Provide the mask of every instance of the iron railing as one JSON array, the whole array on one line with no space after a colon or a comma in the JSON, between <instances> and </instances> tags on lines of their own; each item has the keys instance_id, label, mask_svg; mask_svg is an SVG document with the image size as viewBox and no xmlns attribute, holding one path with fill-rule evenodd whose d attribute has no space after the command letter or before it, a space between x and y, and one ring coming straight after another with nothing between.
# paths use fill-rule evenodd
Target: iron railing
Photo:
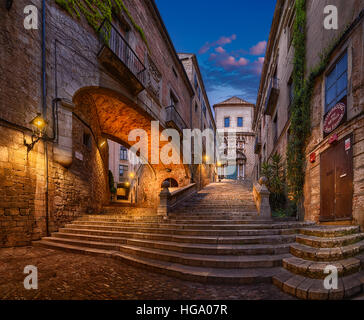
<instances>
[{"instance_id":1,"label":"iron railing","mask_svg":"<svg viewBox=\"0 0 364 320\"><path fill-rule=\"evenodd\" d=\"M267 98L266 96L265 107L265 111L267 114L267 110L268 111L271 98L271 97L274 93L278 93L279 89L279 79L275 77L272 77L269 84Z\"/></svg>"},{"instance_id":2,"label":"iron railing","mask_svg":"<svg viewBox=\"0 0 364 320\"><path fill-rule=\"evenodd\" d=\"M104 20L99 28L99 34L101 38L102 43L108 47L123 63L137 78L144 86L145 82L145 78L146 68L137 55L114 25L107 19Z\"/></svg>"},{"instance_id":3,"label":"iron railing","mask_svg":"<svg viewBox=\"0 0 364 320\"><path fill-rule=\"evenodd\" d=\"M174 122L174 123L178 128L178 129L182 130L187 128L187 126L184 121L183 119L176 109L174 105L170 105L172 106L166 107L166 123L170 122Z\"/></svg>"}]
</instances>

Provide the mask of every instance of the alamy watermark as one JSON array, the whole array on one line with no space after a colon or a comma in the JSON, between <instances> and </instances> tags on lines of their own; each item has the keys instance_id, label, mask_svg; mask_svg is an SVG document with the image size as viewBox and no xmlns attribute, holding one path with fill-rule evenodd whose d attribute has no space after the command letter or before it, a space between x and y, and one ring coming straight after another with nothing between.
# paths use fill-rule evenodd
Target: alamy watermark
<instances>
[{"instance_id":1,"label":"alamy watermark","mask_svg":"<svg viewBox=\"0 0 364 320\"><path fill-rule=\"evenodd\" d=\"M28 274L28 276L26 276L23 283L24 283L24 288L27 290L37 290L38 288L38 271L37 267L33 266L34 265L29 265L24 268L24 274Z\"/></svg>"},{"instance_id":2,"label":"alamy watermark","mask_svg":"<svg viewBox=\"0 0 364 320\"><path fill-rule=\"evenodd\" d=\"M332 265L328 265L324 270L324 273L329 275L324 279L324 288L327 290L337 290L338 288L338 271L337 267Z\"/></svg>"}]
</instances>

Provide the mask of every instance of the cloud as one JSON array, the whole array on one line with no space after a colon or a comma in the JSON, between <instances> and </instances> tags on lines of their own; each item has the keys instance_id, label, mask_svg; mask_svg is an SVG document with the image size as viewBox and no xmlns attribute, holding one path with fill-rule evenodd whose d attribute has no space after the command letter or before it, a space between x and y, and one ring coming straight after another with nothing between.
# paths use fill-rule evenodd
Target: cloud
<instances>
[{"instance_id":1,"label":"cloud","mask_svg":"<svg viewBox=\"0 0 364 320\"><path fill-rule=\"evenodd\" d=\"M219 67L229 72L234 71L236 71L248 65L250 61L243 57L235 57L232 55L226 52L226 50L218 50L218 47L215 51L221 53L219 54L214 53L210 54L209 61L214 64L215 67Z\"/></svg>"},{"instance_id":2,"label":"cloud","mask_svg":"<svg viewBox=\"0 0 364 320\"><path fill-rule=\"evenodd\" d=\"M237 39L237 38L236 34L234 34L229 37L222 36L216 41L211 43L207 42L206 42L204 46L200 48L199 53L200 54L204 54L208 52L211 48L218 46L223 46L230 43L235 40Z\"/></svg>"},{"instance_id":3,"label":"cloud","mask_svg":"<svg viewBox=\"0 0 364 320\"><path fill-rule=\"evenodd\" d=\"M265 59L264 57L259 57L258 60L254 61L253 64L253 69L257 75L261 75L263 66Z\"/></svg>"},{"instance_id":4,"label":"cloud","mask_svg":"<svg viewBox=\"0 0 364 320\"><path fill-rule=\"evenodd\" d=\"M250 48L250 54L255 55L260 55L264 54L266 49L267 43L266 41L260 41L254 46Z\"/></svg>"},{"instance_id":5,"label":"cloud","mask_svg":"<svg viewBox=\"0 0 364 320\"><path fill-rule=\"evenodd\" d=\"M220 47L215 48L215 51L221 54L224 53L226 53L226 51L223 47L219 46Z\"/></svg>"}]
</instances>

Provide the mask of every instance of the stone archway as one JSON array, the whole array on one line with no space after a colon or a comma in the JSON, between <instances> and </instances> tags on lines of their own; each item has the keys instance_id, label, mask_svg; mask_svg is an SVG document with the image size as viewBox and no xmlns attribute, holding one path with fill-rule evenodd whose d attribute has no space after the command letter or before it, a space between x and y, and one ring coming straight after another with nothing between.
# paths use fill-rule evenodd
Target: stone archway
<instances>
[{"instance_id":1,"label":"stone archway","mask_svg":"<svg viewBox=\"0 0 364 320\"><path fill-rule=\"evenodd\" d=\"M106 138L114 141L128 148L133 144L128 141L129 132L134 129L143 129L148 135L148 159L150 159L151 149L151 121L158 121L154 118L137 104L118 92L104 88L94 87L88 87L77 91L73 99L75 106L75 114L90 126L96 141L101 141ZM172 178L176 180L179 186L184 186L190 183L190 175L188 167L182 164L176 165L152 164L148 163L137 178L137 197L138 205L157 208L159 201L160 184L167 178ZM99 148L105 159L107 159L107 150L103 150ZM160 149L164 144L160 142ZM160 132L165 128L160 127ZM106 166L108 161L104 161Z\"/></svg>"}]
</instances>

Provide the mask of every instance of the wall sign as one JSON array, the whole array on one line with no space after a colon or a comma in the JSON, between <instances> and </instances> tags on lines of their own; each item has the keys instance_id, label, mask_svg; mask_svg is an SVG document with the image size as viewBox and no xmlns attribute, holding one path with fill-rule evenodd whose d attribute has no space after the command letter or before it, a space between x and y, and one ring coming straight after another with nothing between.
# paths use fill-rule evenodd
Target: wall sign
<instances>
[{"instance_id":1,"label":"wall sign","mask_svg":"<svg viewBox=\"0 0 364 320\"><path fill-rule=\"evenodd\" d=\"M346 105L343 103L338 103L329 111L325 117L323 125L323 129L325 134L329 134L330 133L337 128L343 119L345 115L346 109Z\"/></svg>"}]
</instances>

